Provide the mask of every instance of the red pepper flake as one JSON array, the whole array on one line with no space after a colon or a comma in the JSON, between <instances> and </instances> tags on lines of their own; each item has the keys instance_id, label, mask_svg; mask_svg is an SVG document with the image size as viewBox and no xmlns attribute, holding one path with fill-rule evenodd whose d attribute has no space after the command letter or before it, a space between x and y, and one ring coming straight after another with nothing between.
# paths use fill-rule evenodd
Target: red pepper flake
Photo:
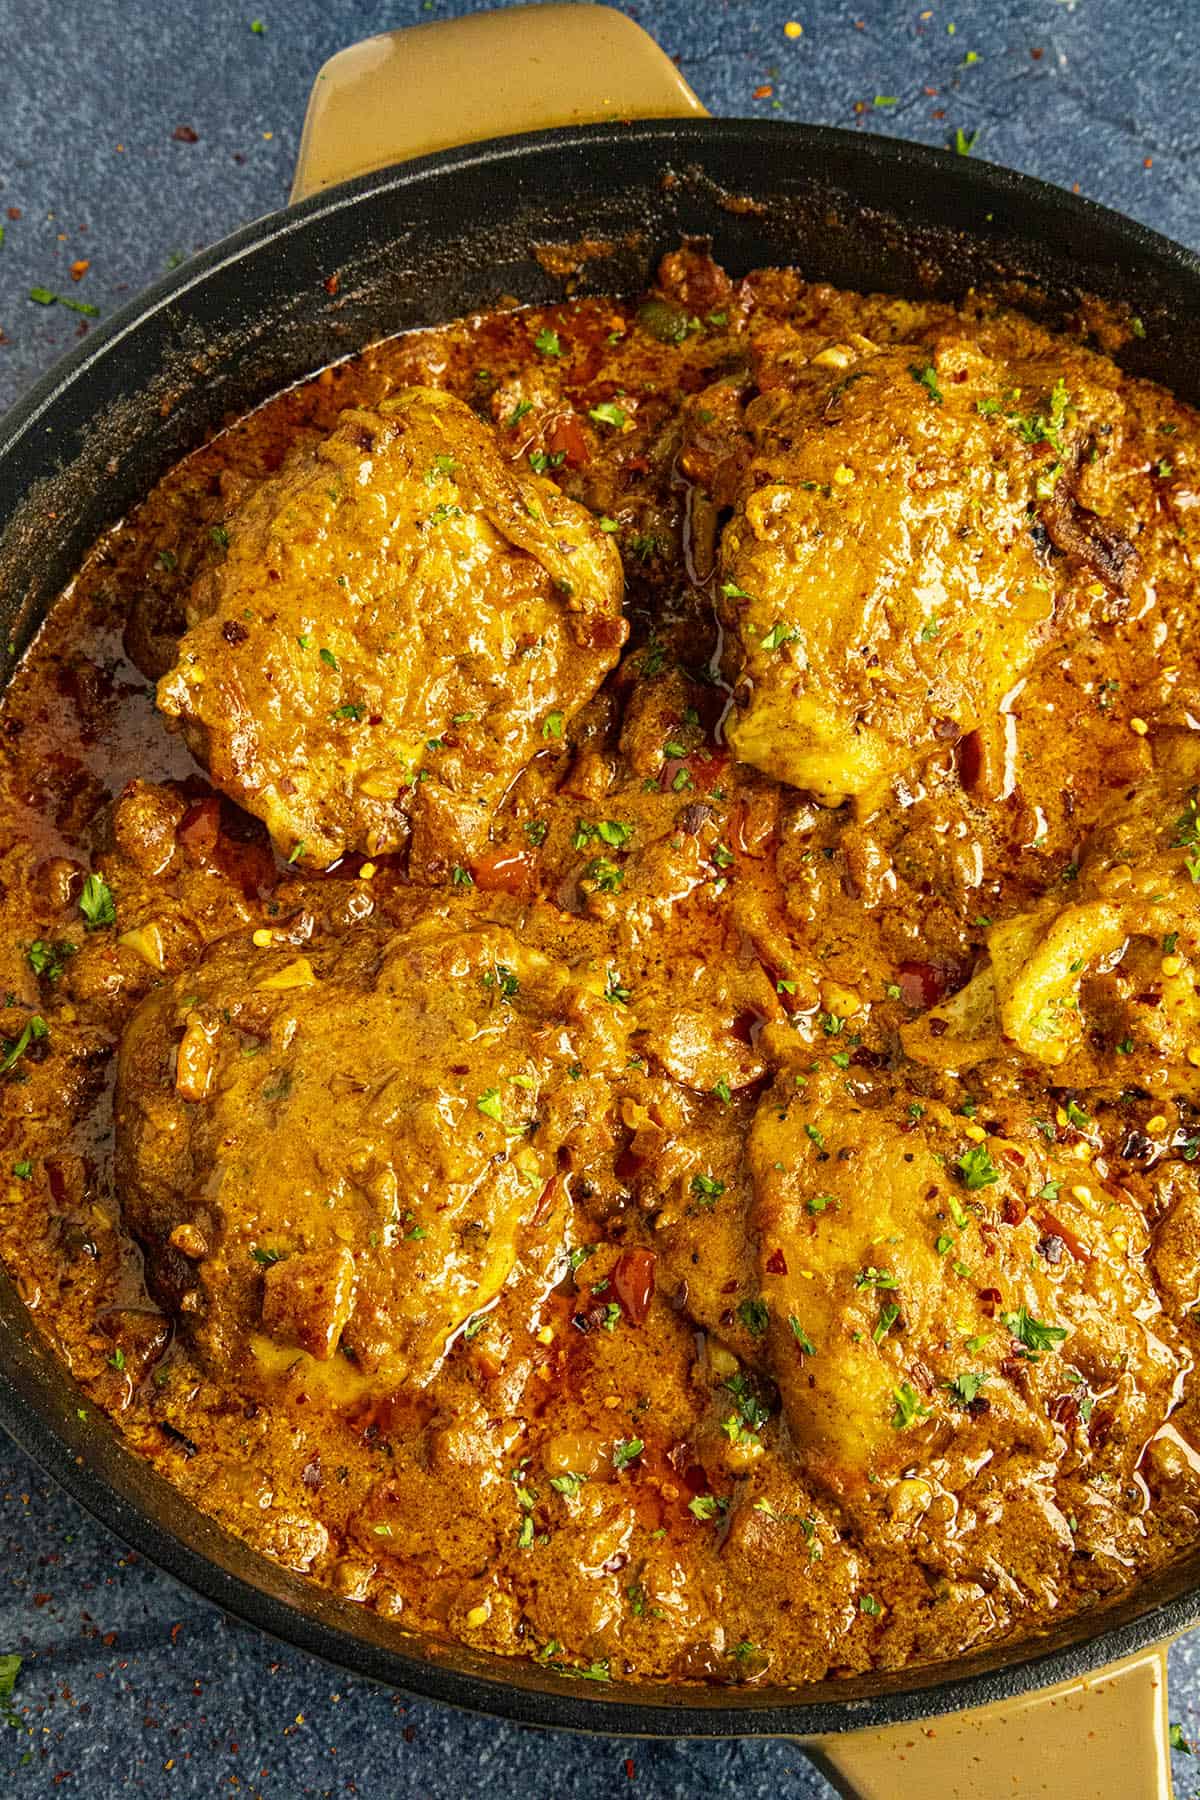
<instances>
[{"instance_id":1,"label":"red pepper flake","mask_svg":"<svg viewBox=\"0 0 1200 1800\"><path fill-rule=\"evenodd\" d=\"M1153 166L1153 157L1146 157L1143 162L1144 169L1150 170Z\"/></svg>"},{"instance_id":2,"label":"red pepper flake","mask_svg":"<svg viewBox=\"0 0 1200 1800\"><path fill-rule=\"evenodd\" d=\"M767 1259L765 1267L768 1272L775 1274L785 1275L788 1271L785 1257L782 1248L776 1248Z\"/></svg>"},{"instance_id":3,"label":"red pepper flake","mask_svg":"<svg viewBox=\"0 0 1200 1800\"><path fill-rule=\"evenodd\" d=\"M765 84L756 88L753 92L753 97L759 99L771 97L773 93L773 86L770 84Z\"/></svg>"},{"instance_id":4,"label":"red pepper flake","mask_svg":"<svg viewBox=\"0 0 1200 1800\"><path fill-rule=\"evenodd\" d=\"M72 281L77 282L81 280L90 267L90 261L86 259L80 259L70 265L69 273Z\"/></svg>"},{"instance_id":5,"label":"red pepper flake","mask_svg":"<svg viewBox=\"0 0 1200 1800\"><path fill-rule=\"evenodd\" d=\"M172 1643L176 1642L183 1627L183 1621L174 1623L169 1634L171 1639Z\"/></svg>"},{"instance_id":6,"label":"red pepper flake","mask_svg":"<svg viewBox=\"0 0 1200 1800\"><path fill-rule=\"evenodd\" d=\"M1036 62L1041 60L1044 54L1043 48L1031 48L1030 54L1032 59Z\"/></svg>"},{"instance_id":7,"label":"red pepper flake","mask_svg":"<svg viewBox=\"0 0 1200 1800\"><path fill-rule=\"evenodd\" d=\"M10 221L17 221L23 216L20 207L10 206L7 209L7 216Z\"/></svg>"},{"instance_id":8,"label":"red pepper flake","mask_svg":"<svg viewBox=\"0 0 1200 1800\"><path fill-rule=\"evenodd\" d=\"M629 1780L635 1779L636 1770L635 1761L631 1758L624 1759L624 1766L626 1775Z\"/></svg>"},{"instance_id":9,"label":"red pepper flake","mask_svg":"<svg viewBox=\"0 0 1200 1800\"><path fill-rule=\"evenodd\" d=\"M172 136L173 140L183 143L193 144L199 141L199 134L190 125L182 124L174 129Z\"/></svg>"},{"instance_id":10,"label":"red pepper flake","mask_svg":"<svg viewBox=\"0 0 1200 1800\"><path fill-rule=\"evenodd\" d=\"M325 290L329 295L333 296L338 293L340 286L340 277L336 272L327 278L324 283Z\"/></svg>"},{"instance_id":11,"label":"red pepper flake","mask_svg":"<svg viewBox=\"0 0 1200 1800\"><path fill-rule=\"evenodd\" d=\"M655 1289L656 1254L643 1248L629 1248L621 1253L611 1272L611 1284L621 1308L631 1325L640 1326L646 1318Z\"/></svg>"}]
</instances>

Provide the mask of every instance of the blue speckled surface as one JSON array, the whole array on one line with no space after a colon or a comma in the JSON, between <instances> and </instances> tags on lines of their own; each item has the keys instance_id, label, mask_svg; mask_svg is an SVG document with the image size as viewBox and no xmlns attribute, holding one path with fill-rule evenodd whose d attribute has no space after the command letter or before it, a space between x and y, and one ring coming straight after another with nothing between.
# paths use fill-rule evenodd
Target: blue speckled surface
<instances>
[{"instance_id":1,"label":"blue speckled surface","mask_svg":"<svg viewBox=\"0 0 1200 1800\"><path fill-rule=\"evenodd\" d=\"M631 1795L660 1800L711 1794L815 1800L832 1792L790 1746L654 1744L537 1735L393 1697L288 1653L224 1618L133 1557L50 1486L16 1450L0 1442L0 1649L24 1655L14 1700L20 1729L0 1727L0 1795L260 1796L451 1800L491 1785L533 1800ZM0 0L0 224L0 406L74 342L82 315L28 300L35 285L110 311L167 266L285 199L310 78L329 53L371 32L475 9L438 0L244 0L58 0ZM1198 0L970 0L926 7L908 0L713 0L649 0L624 8L659 38L712 112L816 120L943 143L978 129L978 154L1081 190L1200 248L1200 192L1192 170L1200 128L1194 97L1200 18ZM1200 1737L1200 1641L1191 1638L1172 1651L1172 1715ZM1175 1756L1180 1795L1197 1793L1197 1763ZM76 285L68 273L77 258L92 265ZM190 126L198 141L176 141L176 127ZM789 18L804 25L799 39L784 35Z\"/></svg>"}]
</instances>

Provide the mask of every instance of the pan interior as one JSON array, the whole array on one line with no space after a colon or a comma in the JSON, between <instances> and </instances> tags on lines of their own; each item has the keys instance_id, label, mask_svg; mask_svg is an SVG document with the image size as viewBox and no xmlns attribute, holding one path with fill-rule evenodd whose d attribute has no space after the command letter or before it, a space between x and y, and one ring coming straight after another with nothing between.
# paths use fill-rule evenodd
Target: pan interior
<instances>
[{"instance_id":1,"label":"pan interior","mask_svg":"<svg viewBox=\"0 0 1200 1800\"><path fill-rule=\"evenodd\" d=\"M647 285L660 254L686 237L704 237L733 275L766 264L796 264L807 277L861 290L950 298L984 287L1052 324L1070 328L1090 295L1140 322L1118 360L1200 402L1200 266L1183 251L1102 210L986 166L883 140L803 127L667 122L562 132L446 154L318 196L293 212L259 222L195 260L113 321L17 406L0 429L0 604L11 668L97 537L205 436L274 393L381 337L487 308L510 296L526 302L561 298L562 284L534 254L536 247L599 239L609 248L580 262L573 292L635 292ZM824 1683L804 1691L588 1688L545 1671L421 1641L260 1559L203 1517L95 1421L80 1426L72 1383L43 1346L10 1281L0 1278L1 1421L34 1456L114 1530L208 1597L281 1637L360 1673L442 1699L535 1723L659 1734L812 1734L959 1708L1071 1676L1193 1623L1200 1551L1152 1583L1023 1647L999 1649L955 1666Z\"/></svg>"}]
</instances>

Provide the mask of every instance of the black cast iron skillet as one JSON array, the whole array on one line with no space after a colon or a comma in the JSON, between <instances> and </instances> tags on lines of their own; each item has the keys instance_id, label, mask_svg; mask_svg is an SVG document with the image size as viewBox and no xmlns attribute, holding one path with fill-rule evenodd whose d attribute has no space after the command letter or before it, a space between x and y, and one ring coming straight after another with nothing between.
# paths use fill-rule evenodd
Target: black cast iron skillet
<instances>
[{"instance_id":1,"label":"black cast iron skillet","mask_svg":"<svg viewBox=\"0 0 1200 1800\"><path fill-rule=\"evenodd\" d=\"M451 150L345 184L245 227L152 288L95 332L31 391L0 425L0 644L12 644L4 678L99 534L139 500L171 465L225 420L376 338L452 318L512 294L527 302L562 297L530 246L591 236L612 240L613 254L586 266L579 291L636 291L648 283L660 254L691 234L710 239L714 254L735 276L762 264L795 264L807 275L852 288L954 298L975 284L1000 292L1050 322L1071 325L1083 294L1102 297L1142 322L1118 353L1122 365L1200 403L1200 261L1182 248L1107 210L1008 171L898 141L794 124L695 119L569 128ZM0 1423L60 1484L130 1545L228 1612L350 1671L439 1700L524 1722L627 1734L810 1737L958 1712L1071 1680L1162 1642L1200 1619L1200 1549L1159 1577L1030 1641L938 1667L867 1675L803 1688L657 1689L573 1682L544 1669L422 1641L260 1558L217 1527L122 1445L115 1431L89 1407L81 1423L78 1390L42 1341L7 1277L0 1273ZM1052 1770L1055 1793L1074 1792L1061 1767ZM1113 1793L1160 1793L1131 1779Z\"/></svg>"}]
</instances>

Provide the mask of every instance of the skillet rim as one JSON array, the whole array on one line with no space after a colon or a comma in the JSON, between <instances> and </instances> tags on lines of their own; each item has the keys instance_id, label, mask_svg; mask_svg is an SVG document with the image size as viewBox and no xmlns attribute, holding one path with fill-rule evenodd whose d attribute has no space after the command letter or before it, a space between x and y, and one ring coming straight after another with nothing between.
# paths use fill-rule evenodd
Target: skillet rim
<instances>
[{"instance_id":1,"label":"skillet rim","mask_svg":"<svg viewBox=\"0 0 1200 1800\"><path fill-rule=\"evenodd\" d=\"M52 1390L71 1379L24 1309L6 1272L0 1270L0 1310L29 1322L13 1341L0 1333L0 1425L66 1491L117 1536L200 1596L286 1644L360 1676L436 1701L522 1724L645 1737L809 1737L920 1719L1006 1700L1075 1678L1176 1635L1200 1621L1200 1550L1136 1586L1123 1597L1125 1617L1080 1612L1068 1623L1069 1641L1047 1650L1035 1638L981 1658L826 1683L793 1690L573 1684L533 1665L492 1659L489 1671L467 1666L472 1656L458 1645L423 1658L349 1629L362 1610L328 1598L307 1579L279 1569L215 1527L218 1537L271 1577L270 1587L223 1565L174 1527L165 1525L136 1494L136 1487L161 1489L164 1506L204 1525L206 1516L124 1445L108 1420L100 1427L108 1473L96 1467L97 1424L84 1431ZM1118 239L1129 256L1192 293L1192 304L1200 311L1200 257L1139 221L1027 175L904 140L791 121L696 119L569 127L470 144L355 178L242 226L136 296L42 376L0 421L0 472L33 430L129 335L191 288L314 222L454 172L532 168L548 152L639 142L679 159L721 141L727 147L790 144L819 157L824 151L886 178L897 217L919 226L925 185L935 176L986 200L1025 203L1038 221L1054 216ZM336 1623L315 1615L316 1600L341 1615ZM907 194L902 179L911 170L915 183ZM1166 1598L1138 1598L1160 1589Z\"/></svg>"}]
</instances>

